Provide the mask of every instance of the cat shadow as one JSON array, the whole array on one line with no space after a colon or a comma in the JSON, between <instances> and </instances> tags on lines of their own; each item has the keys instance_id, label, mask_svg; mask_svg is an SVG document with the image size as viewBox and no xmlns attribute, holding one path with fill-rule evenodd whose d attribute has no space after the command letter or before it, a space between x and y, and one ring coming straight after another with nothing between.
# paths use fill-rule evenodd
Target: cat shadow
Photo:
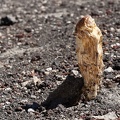
<instances>
[{"instance_id":1,"label":"cat shadow","mask_svg":"<svg viewBox=\"0 0 120 120\"><path fill-rule=\"evenodd\" d=\"M42 103L40 104L47 109L52 109L56 108L59 104L61 104L66 107L70 107L76 105L77 105L81 98L81 92L82 94L81 90L84 84L83 79L83 78L72 76L74 75L68 75L67 77L62 84L57 87L57 89L56 89L52 92L51 92L46 100Z\"/></svg>"},{"instance_id":2,"label":"cat shadow","mask_svg":"<svg viewBox=\"0 0 120 120\"><path fill-rule=\"evenodd\" d=\"M57 87L54 91L50 93L47 99L43 102L41 104L34 102L31 104L27 104L22 106L23 110L24 108L27 113L29 111L27 110L31 108L36 111L37 110L39 110L39 112L43 111L44 109L48 109L47 110L56 108L59 104L61 104L65 107L69 107L77 105L78 103L81 99L81 97L82 91L81 91L84 84L83 79L82 77L77 77L73 75L68 75L67 77L62 84Z\"/></svg>"}]
</instances>

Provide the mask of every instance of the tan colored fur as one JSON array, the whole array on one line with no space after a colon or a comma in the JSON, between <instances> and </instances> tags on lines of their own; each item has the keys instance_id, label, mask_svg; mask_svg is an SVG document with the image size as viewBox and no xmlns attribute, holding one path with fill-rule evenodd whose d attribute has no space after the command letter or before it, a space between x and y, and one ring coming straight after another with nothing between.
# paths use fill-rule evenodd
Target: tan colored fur
<instances>
[{"instance_id":1,"label":"tan colored fur","mask_svg":"<svg viewBox=\"0 0 120 120\"><path fill-rule=\"evenodd\" d=\"M80 71L84 79L84 82L83 93L86 99L90 100L91 99L95 98L97 96L97 92L98 92L101 81L102 70L104 65L103 62L103 58L102 41L102 34L100 30L97 26L94 20L91 16L88 15L84 17L77 23L75 30L76 42L76 49L78 64L80 68Z\"/></svg>"}]
</instances>

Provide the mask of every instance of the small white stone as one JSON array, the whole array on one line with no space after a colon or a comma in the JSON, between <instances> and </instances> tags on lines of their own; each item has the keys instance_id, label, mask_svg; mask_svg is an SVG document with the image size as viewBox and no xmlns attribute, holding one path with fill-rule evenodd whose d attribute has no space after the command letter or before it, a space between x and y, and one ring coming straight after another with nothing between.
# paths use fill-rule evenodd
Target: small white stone
<instances>
[{"instance_id":1,"label":"small white stone","mask_svg":"<svg viewBox=\"0 0 120 120\"><path fill-rule=\"evenodd\" d=\"M84 16L85 15L80 15L80 18L83 18Z\"/></svg>"},{"instance_id":2,"label":"small white stone","mask_svg":"<svg viewBox=\"0 0 120 120\"><path fill-rule=\"evenodd\" d=\"M0 107L1 105L2 107L6 104L4 103L0 103Z\"/></svg>"},{"instance_id":3,"label":"small white stone","mask_svg":"<svg viewBox=\"0 0 120 120\"><path fill-rule=\"evenodd\" d=\"M47 71L43 72L46 74L44 75L49 75L51 73Z\"/></svg>"},{"instance_id":4,"label":"small white stone","mask_svg":"<svg viewBox=\"0 0 120 120\"><path fill-rule=\"evenodd\" d=\"M21 100L21 103L27 103L28 101L28 99L25 99Z\"/></svg>"},{"instance_id":5,"label":"small white stone","mask_svg":"<svg viewBox=\"0 0 120 120\"><path fill-rule=\"evenodd\" d=\"M46 9L45 6L41 6L41 9L43 12L47 10Z\"/></svg>"},{"instance_id":6,"label":"small white stone","mask_svg":"<svg viewBox=\"0 0 120 120\"><path fill-rule=\"evenodd\" d=\"M57 78L62 78L62 76L60 75L56 75Z\"/></svg>"},{"instance_id":7,"label":"small white stone","mask_svg":"<svg viewBox=\"0 0 120 120\"><path fill-rule=\"evenodd\" d=\"M22 74L25 75L27 73L24 71L22 71Z\"/></svg>"},{"instance_id":8,"label":"small white stone","mask_svg":"<svg viewBox=\"0 0 120 120\"><path fill-rule=\"evenodd\" d=\"M103 71L107 72L113 72L114 70L110 67L109 67Z\"/></svg>"},{"instance_id":9,"label":"small white stone","mask_svg":"<svg viewBox=\"0 0 120 120\"><path fill-rule=\"evenodd\" d=\"M6 101L6 104L9 105L10 105L10 102Z\"/></svg>"},{"instance_id":10,"label":"small white stone","mask_svg":"<svg viewBox=\"0 0 120 120\"><path fill-rule=\"evenodd\" d=\"M38 10L36 9L34 9L34 13L38 13Z\"/></svg>"},{"instance_id":11,"label":"small white stone","mask_svg":"<svg viewBox=\"0 0 120 120\"><path fill-rule=\"evenodd\" d=\"M23 44L20 42L17 43L18 46Z\"/></svg>"},{"instance_id":12,"label":"small white stone","mask_svg":"<svg viewBox=\"0 0 120 120\"><path fill-rule=\"evenodd\" d=\"M116 29L117 32L120 33L120 29Z\"/></svg>"},{"instance_id":13,"label":"small white stone","mask_svg":"<svg viewBox=\"0 0 120 120\"><path fill-rule=\"evenodd\" d=\"M120 46L120 43L116 43L117 46Z\"/></svg>"},{"instance_id":14,"label":"small white stone","mask_svg":"<svg viewBox=\"0 0 120 120\"><path fill-rule=\"evenodd\" d=\"M71 13L70 16L73 17L74 15L74 13Z\"/></svg>"},{"instance_id":15,"label":"small white stone","mask_svg":"<svg viewBox=\"0 0 120 120\"><path fill-rule=\"evenodd\" d=\"M31 95L31 98L36 99L36 96L35 95Z\"/></svg>"},{"instance_id":16,"label":"small white stone","mask_svg":"<svg viewBox=\"0 0 120 120\"><path fill-rule=\"evenodd\" d=\"M116 43L111 45L112 48L116 46L118 46L119 48L120 44L120 43Z\"/></svg>"},{"instance_id":17,"label":"small white stone","mask_svg":"<svg viewBox=\"0 0 120 120\"><path fill-rule=\"evenodd\" d=\"M43 29L41 25L39 28L41 31Z\"/></svg>"},{"instance_id":18,"label":"small white stone","mask_svg":"<svg viewBox=\"0 0 120 120\"><path fill-rule=\"evenodd\" d=\"M67 21L68 24L72 23L70 22L72 21Z\"/></svg>"},{"instance_id":19,"label":"small white stone","mask_svg":"<svg viewBox=\"0 0 120 120\"><path fill-rule=\"evenodd\" d=\"M58 72L58 70L52 70L53 74L54 73Z\"/></svg>"},{"instance_id":20,"label":"small white stone","mask_svg":"<svg viewBox=\"0 0 120 120\"><path fill-rule=\"evenodd\" d=\"M10 88L6 88L5 91L11 91L13 89Z\"/></svg>"},{"instance_id":21,"label":"small white stone","mask_svg":"<svg viewBox=\"0 0 120 120\"><path fill-rule=\"evenodd\" d=\"M112 26L110 29L111 32L114 32L115 30Z\"/></svg>"},{"instance_id":22,"label":"small white stone","mask_svg":"<svg viewBox=\"0 0 120 120\"><path fill-rule=\"evenodd\" d=\"M56 84L59 85L61 84L61 81L56 81Z\"/></svg>"},{"instance_id":23,"label":"small white stone","mask_svg":"<svg viewBox=\"0 0 120 120\"><path fill-rule=\"evenodd\" d=\"M106 52L103 54L108 55L111 53Z\"/></svg>"},{"instance_id":24,"label":"small white stone","mask_svg":"<svg viewBox=\"0 0 120 120\"><path fill-rule=\"evenodd\" d=\"M57 78L62 78L60 79L65 80L66 78L66 76L62 75L56 75Z\"/></svg>"},{"instance_id":25,"label":"small white stone","mask_svg":"<svg viewBox=\"0 0 120 120\"><path fill-rule=\"evenodd\" d=\"M119 37L115 37L115 40L119 40Z\"/></svg>"},{"instance_id":26,"label":"small white stone","mask_svg":"<svg viewBox=\"0 0 120 120\"><path fill-rule=\"evenodd\" d=\"M78 75L78 71L76 70L72 70L72 71L74 75Z\"/></svg>"},{"instance_id":27,"label":"small white stone","mask_svg":"<svg viewBox=\"0 0 120 120\"><path fill-rule=\"evenodd\" d=\"M116 78L120 78L120 74L119 74L114 77Z\"/></svg>"},{"instance_id":28,"label":"small white stone","mask_svg":"<svg viewBox=\"0 0 120 120\"><path fill-rule=\"evenodd\" d=\"M28 112L35 112L34 109L30 108L29 107Z\"/></svg>"},{"instance_id":29,"label":"small white stone","mask_svg":"<svg viewBox=\"0 0 120 120\"><path fill-rule=\"evenodd\" d=\"M46 71L52 71L52 70L51 66L50 68L47 68Z\"/></svg>"},{"instance_id":30,"label":"small white stone","mask_svg":"<svg viewBox=\"0 0 120 120\"><path fill-rule=\"evenodd\" d=\"M41 79L36 76L33 76L33 81L35 85L40 84L42 83Z\"/></svg>"},{"instance_id":31,"label":"small white stone","mask_svg":"<svg viewBox=\"0 0 120 120\"><path fill-rule=\"evenodd\" d=\"M111 56L112 59L114 57L114 53L112 53Z\"/></svg>"},{"instance_id":32,"label":"small white stone","mask_svg":"<svg viewBox=\"0 0 120 120\"><path fill-rule=\"evenodd\" d=\"M41 93L41 89L40 89L37 91L35 92Z\"/></svg>"},{"instance_id":33,"label":"small white stone","mask_svg":"<svg viewBox=\"0 0 120 120\"><path fill-rule=\"evenodd\" d=\"M6 67L11 69L13 66L10 65L6 65Z\"/></svg>"},{"instance_id":34,"label":"small white stone","mask_svg":"<svg viewBox=\"0 0 120 120\"><path fill-rule=\"evenodd\" d=\"M113 34L111 33L110 32L110 36L113 37Z\"/></svg>"}]
</instances>

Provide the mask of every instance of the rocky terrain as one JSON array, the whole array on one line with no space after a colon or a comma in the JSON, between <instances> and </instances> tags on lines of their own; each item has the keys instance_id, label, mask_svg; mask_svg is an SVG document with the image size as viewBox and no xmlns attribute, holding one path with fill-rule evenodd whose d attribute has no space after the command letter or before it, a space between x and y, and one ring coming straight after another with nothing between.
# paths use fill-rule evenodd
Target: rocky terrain
<instances>
[{"instance_id":1,"label":"rocky terrain","mask_svg":"<svg viewBox=\"0 0 120 120\"><path fill-rule=\"evenodd\" d=\"M78 0L7 0L0 0L0 120L102 120L120 120L120 0L86 0L84 1ZM105 65L103 77L103 83L100 91L96 99L89 101L83 101L78 97L83 83L76 59L75 46L75 37L72 35L76 24L79 19L86 14L88 14L92 16L101 30L103 35L103 42L104 58L103 60ZM75 102L79 100L79 103Z\"/></svg>"}]
</instances>

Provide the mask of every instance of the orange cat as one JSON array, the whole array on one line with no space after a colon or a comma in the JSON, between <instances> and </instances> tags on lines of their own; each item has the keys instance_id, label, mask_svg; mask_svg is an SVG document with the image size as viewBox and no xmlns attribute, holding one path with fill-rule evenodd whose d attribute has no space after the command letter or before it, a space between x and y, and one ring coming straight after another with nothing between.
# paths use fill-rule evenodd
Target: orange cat
<instances>
[{"instance_id":1,"label":"orange cat","mask_svg":"<svg viewBox=\"0 0 120 120\"><path fill-rule=\"evenodd\" d=\"M78 64L80 68L80 71L84 79L84 85L83 90L82 90L85 97L88 100L95 98L99 89L101 81L101 77L103 69L104 64L103 63L103 58L102 41L102 34L100 30L97 26L94 20L91 16L87 15L86 15L78 22L75 29L76 43L76 49Z\"/></svg>"}]
</instances>

